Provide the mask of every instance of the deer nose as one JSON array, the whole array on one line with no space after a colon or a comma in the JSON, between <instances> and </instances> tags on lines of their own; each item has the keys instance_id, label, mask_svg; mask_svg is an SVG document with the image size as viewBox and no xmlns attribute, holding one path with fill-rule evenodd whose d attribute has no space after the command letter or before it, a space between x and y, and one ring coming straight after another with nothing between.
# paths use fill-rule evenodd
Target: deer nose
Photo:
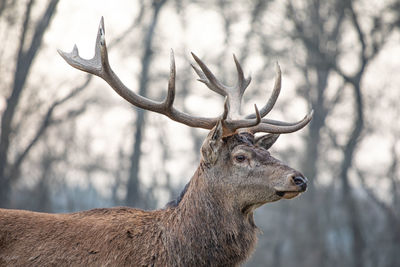
<instances>
[{"instance_id":1,"label":"deer nose","mask_svg":"<svg viewBox=\"0 0 400 267\"><path fill-rule=\"evenodd\" d=\"M306 177L298 175L297 175L292 178L292 179L295 185L296 185L303 191L305 191L307 188L307 182L308 182Z\"/></svg>"}]
</instances>

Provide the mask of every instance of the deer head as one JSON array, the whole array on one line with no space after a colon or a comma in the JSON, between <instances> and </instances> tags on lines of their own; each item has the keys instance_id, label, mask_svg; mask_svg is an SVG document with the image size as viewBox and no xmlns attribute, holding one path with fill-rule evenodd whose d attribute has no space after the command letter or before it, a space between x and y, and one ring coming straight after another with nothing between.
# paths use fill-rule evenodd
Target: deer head
<instances>
[{"instance_id":1,"label":"deer head","mask_svg":"<svg viewBox=\"0 0 400 267\"><path fill-rule=\"evenodd\" d=\"M105 37L104 21L102 17L99 28L95 48L95 56L91 59L87 60L80 57L76 45L71 53L58 51L63 58L72 66L83 71L96 75L105 80L116 92L133 105L151 111L163 114L171 119L189 126L207 129L211 130L201 148L201 165L205 171L205 179L209 188L225 192L231 202L241 207L244 211L251 210L265 203L277 200L281 198L291 198L306 190L307 180L302 174L285 165L271 156L268 150L278 138L279 134L295 132L308 124L312 118L312 111L301 120L294 123L289 123L264 118L272 109L279 95L281 87L281 69L276 63L276 77L272 95L264 106L259 110L256 105L254 113L247 115L241 115L241 107L242 97L251 80L245 77L241 66L234 55L233 59L237 68L238 80L236 86L227 86L221 83L201 60L193 52L192 55L198 66L191 65L199 77L199 81L203 83L211 90L225 97L224 111L221 116L213 118L198 117L189 115L174 108L175 85L176 71L173 52L171 50L170 65L170 73L167 96L164 101L157 102L136 94L124 85L110 67L108 59ZM255 133L267 133L266 135L255 137Z\"/></svg>"},{"instance_id":2,"label":"deer head","mask_svg":"<svg viewBox=\"0 0 400 267\"><path fill-rule=\"evenodd\" d=\"M277 139L278 135L270 134L255 138L251 133L243 132L225 137L222 136L223 131L221 123L217 125L210 133L202 145L201 152L202 157L201 162L205 175L204 179L209 183L208 187L217 194L223 195L224 201L231 203L233 207L238 207L242 212L247 213L266 203L276 201L282 198L290 199L305 191L307 187L307 179L299 172L289 167L270 155L268 149Z\"/></svg>"}]
</instances>

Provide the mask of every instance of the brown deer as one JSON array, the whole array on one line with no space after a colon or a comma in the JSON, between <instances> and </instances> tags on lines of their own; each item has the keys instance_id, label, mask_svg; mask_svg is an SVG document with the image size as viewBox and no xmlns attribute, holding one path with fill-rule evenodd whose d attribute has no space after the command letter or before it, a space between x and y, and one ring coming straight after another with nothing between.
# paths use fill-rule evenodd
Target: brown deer
<instances>
[{"instance_id":1,"label":"brown deer","mask_svg":"<svg viewBox=\"0 0 400 267\"><path fill-rule=\"evenodd\" d=\"M175 91L175 65L172 51L167 97L163 102L156 102L136 94L125 86L112 70L109 64L105 39L104 23L102 18L98 32L94 57L89 60L80 58L76 45L71 53L58 52L73 67L101 77L120 95L135 106L163 114L174 120L192 127L211 129L201 148L201 161L195 173L177 200L168 203L164 210L146 211L125 207L98 209L67 214L49 214L18 210L0 209L0 265L13 266L192 266L237 266L249 257L255 246L257 230L253 217L253 210L266 203L295 197L306 190L307 180L302 174L272 157L268 151L280 134L294 132L304 127L312 119L312 112L299 122L287 123L263 118L272 108L279 94L281 85L281 74L279 65L272 95L264 107L247 116L241 116L240 108L242 96L251 79L245 78L241 67L234 56L239 81L235 87L224 86L197 56L193 56L199 67L192 66L200 79L209 89L225 97L224 111L221 117L211 118L195 117L181 112L173 107ZM255 138L254 133L269 133Z\"/></svg>"}]
</instances>

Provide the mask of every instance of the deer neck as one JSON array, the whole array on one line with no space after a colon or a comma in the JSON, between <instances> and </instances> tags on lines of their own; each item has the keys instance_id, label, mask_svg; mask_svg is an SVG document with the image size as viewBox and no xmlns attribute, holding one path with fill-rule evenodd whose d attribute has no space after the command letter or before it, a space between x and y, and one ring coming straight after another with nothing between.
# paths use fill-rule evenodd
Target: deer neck
<instances>
[{"instance_id":1,"label":"deer neck","mask_svg":"<svg viewBox=\"0 0 400 267\"><path fill-rule=\"evenodd\" d=\"M184 251L186 255L187 262L176 264L191 265L201 263L205 265L229 265L234 266L245 260L249 256L253 250L257 239L256 234L257 230L253 220L253 214L244 214L238 207L226 200L221 192L217 192L210 187L207 182L207 175L201 165L191 180L186 192L178 206L172 209L172 213L170 218L174 225L171 229L171 241L175 250L178 249Z\"/></svg>"}]
</instances>

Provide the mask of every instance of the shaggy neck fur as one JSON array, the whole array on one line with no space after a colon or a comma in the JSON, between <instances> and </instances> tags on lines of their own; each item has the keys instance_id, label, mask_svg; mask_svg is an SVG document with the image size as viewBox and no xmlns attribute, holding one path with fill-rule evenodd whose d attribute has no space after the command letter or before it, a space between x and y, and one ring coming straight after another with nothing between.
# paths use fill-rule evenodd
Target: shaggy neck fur
<instances>
[{"instance_id":1,"label":"shaggy neck fur","mask_svg":"<svg viewBox=\"0 0 400 267\"><path fill-rule=\"evenodd\" d=\"M236 266L249 257L254 248L257 239L256 235L257 229L253 222L253 213L245 214L231 203L227 203L222 192L213 192L213 189L207 184L207 180L203 171L204 166L200 165L181 200L176 207L171 207L170 217L168 220L170 225L165 228L165 241L171 253L169 261L176 266ZM186 255L183 257L175 257L177 253L181 255Z\"/></svg>"}]
</instances>

